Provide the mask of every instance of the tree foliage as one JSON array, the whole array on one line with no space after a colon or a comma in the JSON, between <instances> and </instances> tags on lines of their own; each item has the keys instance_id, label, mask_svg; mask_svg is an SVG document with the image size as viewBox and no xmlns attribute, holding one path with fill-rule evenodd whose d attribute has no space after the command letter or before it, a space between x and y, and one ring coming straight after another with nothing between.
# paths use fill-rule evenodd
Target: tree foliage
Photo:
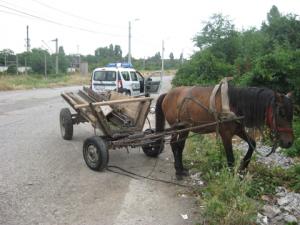
<instances>
[{"instance_id":1,"label":"tree foliage","mask_svg":"<svg viewBox=\"0 0 300 225\"><path fill-rule=\"evenodd\" d=\"M299 90L300 82L299 76L300 72L300 22L295 15L290 14L282 15L276 6L273 6L268 13L266 22L263 22L260 29L251 28L243 31L237 31L229 19L219 14L213 15L200 32L193 39L196 45L200 50L193 55L190 60L183 65L178 71L173 82L174 85L191 85L198 84L217 83L223 76L234 76L236 82L241 85L254 86L266 86L278 91L285 92L293 90L299 102L300 96Z\"/></svg>"}]
</instances>

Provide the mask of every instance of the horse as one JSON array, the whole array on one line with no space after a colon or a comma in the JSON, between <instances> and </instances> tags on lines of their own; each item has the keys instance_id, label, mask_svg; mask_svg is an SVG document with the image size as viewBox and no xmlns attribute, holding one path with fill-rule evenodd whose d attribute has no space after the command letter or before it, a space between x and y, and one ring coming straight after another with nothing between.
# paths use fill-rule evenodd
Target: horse
<instances>
[{"instance_id":1,"label":"horse","mask_svg":"<svg viewBox=\"0 0 300 225\"><path fill-rule=\"evenodd\" d=\"M215 114L209 109L210 97L214 88L213 86L207 87L193 86L195 87L179 87L175 88L170 91L159 96L156 103L155 113L156 121L156 132L163 132L165 128L165 121L176 130L197 126L205 124L211 124L192 131L203 135L204 134L218 132L223 144L226 155L228 167L231 168L234 166L234 156L232 146L232 139L235 134L248 143L248 150L240 164L240 170L242 171L246 169L251 159L251 157L256 146L255 140L247 134L245 128L260 128L266 125L270 128L276 142L281 148L288 148L292 146L294 139L292 127L293 111L293 106L291 97L291 93L284 95L267 88L251 87L240 88L229 84L227 94L227 98L229 101L229 109L238 117L243 117L242 121L236 120L231 120L223 122L218 118L222 111L222 97L220 91L215 92ZM180 180L185 176L189 175L188 170L183 166L182 159L182 154L189 131L185 129L184 132L174 132L171 136L171 141L170 143L174 157L174 165L176 172L176 178Z\"/></svg>"}]
</instances>

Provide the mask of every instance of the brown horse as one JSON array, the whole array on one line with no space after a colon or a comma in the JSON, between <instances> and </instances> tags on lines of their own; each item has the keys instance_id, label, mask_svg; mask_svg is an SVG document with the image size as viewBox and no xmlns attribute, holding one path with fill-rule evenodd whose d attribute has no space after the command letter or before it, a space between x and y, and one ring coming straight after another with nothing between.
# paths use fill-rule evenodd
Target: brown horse
<instances>
[{"instance_id":1,"label":"brown horse","mask_svg":"<svg viewBox=\"0 0 300 225\"><path fill-rule=\"evenodd\" d=\"M267 125L271 130L280 147L287 148L291 147L294 138L292 129L293 107L290 94L285 95L277 93L267 88L257 88L253 87L247 88L240 88L228 86L228 96L230 111L234 112L236 116L242 116L245 118L241 121L233 121L221 123L192 131L201 134L216 132L217 129L225 149L228 166L231 167L234 165L234 157L232 147L232 136L237 135L248 143L249 147L247 152L242 161L239 169L244 170L248 165L256 145L255 141L246 134L245 127L260 127ZM214 87L180 87L173 89L168 93L160 95L156 104L156 132L164 131L165 119L171 127L177 127L184 128L214 122L217 120L222 110L221 95L219 90L215 96L215 105L216 113L212 113L209 108L210 98ZM175 161L176 175L177 179L182 179L182 176L188 176L188 171L183 167L182 160L182 154L189 131L181 133L173 134L171 138L171 146Z\"/></svg>"}]
</instances>

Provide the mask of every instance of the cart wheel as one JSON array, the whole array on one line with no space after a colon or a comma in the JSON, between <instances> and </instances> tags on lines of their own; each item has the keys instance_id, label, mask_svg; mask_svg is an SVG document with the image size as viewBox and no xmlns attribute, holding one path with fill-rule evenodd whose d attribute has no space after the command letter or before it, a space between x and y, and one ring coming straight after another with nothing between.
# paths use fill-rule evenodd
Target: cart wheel
<instances>
[{"instance_id":1,"label":"cart wheel","mask_svg":"<svg viewBox=\"0 0 300 225\"><path fill-rule=\"evenodd\" d=\"M73 135L73 127L72 116L70 110L67 108L62 108L60 112L60 125L61 135L63 139L67 140L71 140Z\"/></svg>"},{"instance_id":2,"label":"cart wheel","mask_svg":"<svg viewBox=\"0 0 300 225\"><path fill-rule=\"evenodd\" d=\"M95 136L94 137L88 138L84 141L83 148L83 156L87 166L93 170L100 171L107 167L108 161L108 148L106 143L101 137Z\"/></svg>"},{"instance_id":3,"label":"cart wheel","mask_svg":"<svg viewBox=\"0 0 300 225\"><path fill-rule=\"evenodd\" d=\"M163 151L164 145L162 138L161 140L158 140L153 143L152 143L142 146L143 151L147 156L152 157L156 157ZM147 129L144 131L147 135L148 134L154 133L154 130L152 129Z\"/></svg>"}]
</instances>

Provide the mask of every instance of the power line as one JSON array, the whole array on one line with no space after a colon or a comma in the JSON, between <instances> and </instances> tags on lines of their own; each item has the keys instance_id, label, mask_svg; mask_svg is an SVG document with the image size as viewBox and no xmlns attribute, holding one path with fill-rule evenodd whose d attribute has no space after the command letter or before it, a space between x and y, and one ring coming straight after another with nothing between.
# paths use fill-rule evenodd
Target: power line
<instances>
[{"instance_id":1,"label":"power line","mask_svg":"<svg viewBox=\"0 0 300 225\"><path fill-rule=\"evenodd\" d=\"M75 26L62 23L49 19L35 15L25 12L21 10L15 9L11 7L0 4L0 7L11 10L13 11L24 15L30 17L50 23L60 26L67 27L73 29L74 29L91 33L98 34L106 35L111 36L117 36L122 37L126 35L121 35L108 33L100 32L92 30L86 29L87 28L77 27ZM14 15L15 15L15 13L11 13Z\"/></svg>"},{"instance_id":2,"label":"power line","mask_svg":"<svg viewBox=\"0 0 300 225\"><path fill-rule=\"evenodd\" d=\"M58 8L56 8L43 2L41 2L37 0L30 0L37 3L45 7L58 12L64 15L68 15L77 19L79 19L96 24L101 25L103 25L111 27L116 27L120 28L122 26L114 25L110 24L100 23L97 21L84 17L77 15L74 14L64 10L62 10Z\"/></svg>"}]
</instances>

